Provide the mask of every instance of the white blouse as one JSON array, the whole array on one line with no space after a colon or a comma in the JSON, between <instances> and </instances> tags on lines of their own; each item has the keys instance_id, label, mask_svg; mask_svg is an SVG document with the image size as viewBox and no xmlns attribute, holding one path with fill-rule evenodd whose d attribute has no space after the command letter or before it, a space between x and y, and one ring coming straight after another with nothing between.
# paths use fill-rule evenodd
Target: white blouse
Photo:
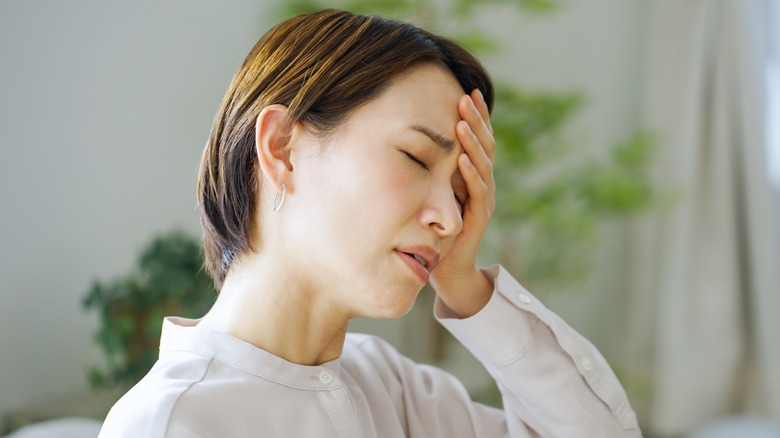
<instances>
[{"instance_id":1,"label":"white blouse","mask_svg":"<svg viewBox=\"0 0 780 438\"><path fill-rule=\"evenodd\" d=\"M196 321L170 317L164 321L159 360L149 373L110 410L99 437L420 437L641 437L636 417L618 380L596 348L538 301L498 265L484 271L496 284L491 300L477 315L464 319L447 318L443 303L436 302L435 317L482 362L497 382L503 397L504 411L473 402L459 380L437 368L414 363L378 337L348 333L341 358L318 366L305 366L290 362L224 333L199 328Z\"/></svg>"}]
</instances>

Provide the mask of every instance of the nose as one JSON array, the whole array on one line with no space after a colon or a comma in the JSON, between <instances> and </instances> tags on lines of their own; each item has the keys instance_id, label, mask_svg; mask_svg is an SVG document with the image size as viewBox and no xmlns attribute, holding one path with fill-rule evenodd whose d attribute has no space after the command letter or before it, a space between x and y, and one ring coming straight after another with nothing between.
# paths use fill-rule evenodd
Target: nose
<instances>
[{"instance_id":1,"label":"nose","mask_svg":"<svg viewBox=\"0 0 780 438\"><path fill-rule=\"evenodd\" d=\"M447 184L446 186L438 187L431 190L430 195L421 212L420 217L421 222L425 227L433 229L440 237L449 237L458 235L461 231L463 227L462 217L459 206L451 187Z\"/></svg>"}]
</instances>

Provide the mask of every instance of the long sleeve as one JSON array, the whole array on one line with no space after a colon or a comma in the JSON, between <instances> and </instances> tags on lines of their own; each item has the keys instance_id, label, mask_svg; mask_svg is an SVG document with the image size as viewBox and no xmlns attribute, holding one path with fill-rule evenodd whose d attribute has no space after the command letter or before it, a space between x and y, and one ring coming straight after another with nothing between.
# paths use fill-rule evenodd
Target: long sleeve
<instances>
[{"instance_id":1,"label":"long sleeve","mask_svg":"<svg viewBox=\"0 0 780 438\"><path fill-rule=\"evenodd\" d=\"M523 436L528 427L543 437L632 437L641 436L635 414L630 406L625 392L606 361L596 348L540 302L500 266L495 266L484 271L494 282L494 292L490 301L478 314L466 319L447 318L447 308L437 300L435 311L437 319L480 360L497 382L503 397L506 422L511 436Z\"/></svg>"}]
</instances>

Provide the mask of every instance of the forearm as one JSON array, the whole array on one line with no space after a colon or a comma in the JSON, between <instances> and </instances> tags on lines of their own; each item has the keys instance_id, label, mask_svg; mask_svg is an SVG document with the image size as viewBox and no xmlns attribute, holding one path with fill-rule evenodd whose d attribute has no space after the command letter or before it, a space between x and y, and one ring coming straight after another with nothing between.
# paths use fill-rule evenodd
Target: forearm
<instances>
[{"instance_id":1,"label":"forearm","mask_svg":"<svg viewBox=\"0 0 780 438\"><path fill-rule=\"evenodd\" d=\"M507 422L523 422L544 436L642 436L625 393L609 366L595 347L552 312L547 309L502 269L501 275L495 278L495 292L483 310L470 318L458 319L446 316L444 302L437 302L436 315L442 324L481 361L496 380L504 396ZM498 275L499 267L489 269L493 275Z\"/></svg>"}]
</instances>

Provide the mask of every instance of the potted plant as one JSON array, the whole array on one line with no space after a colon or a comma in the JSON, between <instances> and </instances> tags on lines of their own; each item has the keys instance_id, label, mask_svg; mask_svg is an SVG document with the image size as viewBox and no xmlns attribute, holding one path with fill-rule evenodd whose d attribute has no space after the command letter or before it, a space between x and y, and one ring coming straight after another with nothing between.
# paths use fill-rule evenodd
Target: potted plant
<instances>
[{"instance_id":1,"label":"potted plant","mask_svg":"<svg viewBox=\"0 0 780 438\"><path fill-rule=\"evenodd\" d=\"M203 270L202 253L197 239L181 231L175 231L155 237L142 251L135 269L124 276L105 282L95 281L83 301L84 309L97 310L101 323L94 337L106 357L106 367L93 367L89 372L89 382L94 389L133 385L145 375L157 359L162 322L165 315L192 317L202 316L210 307L216 296L210 276Z\"/></svg>"}]
</instances>

